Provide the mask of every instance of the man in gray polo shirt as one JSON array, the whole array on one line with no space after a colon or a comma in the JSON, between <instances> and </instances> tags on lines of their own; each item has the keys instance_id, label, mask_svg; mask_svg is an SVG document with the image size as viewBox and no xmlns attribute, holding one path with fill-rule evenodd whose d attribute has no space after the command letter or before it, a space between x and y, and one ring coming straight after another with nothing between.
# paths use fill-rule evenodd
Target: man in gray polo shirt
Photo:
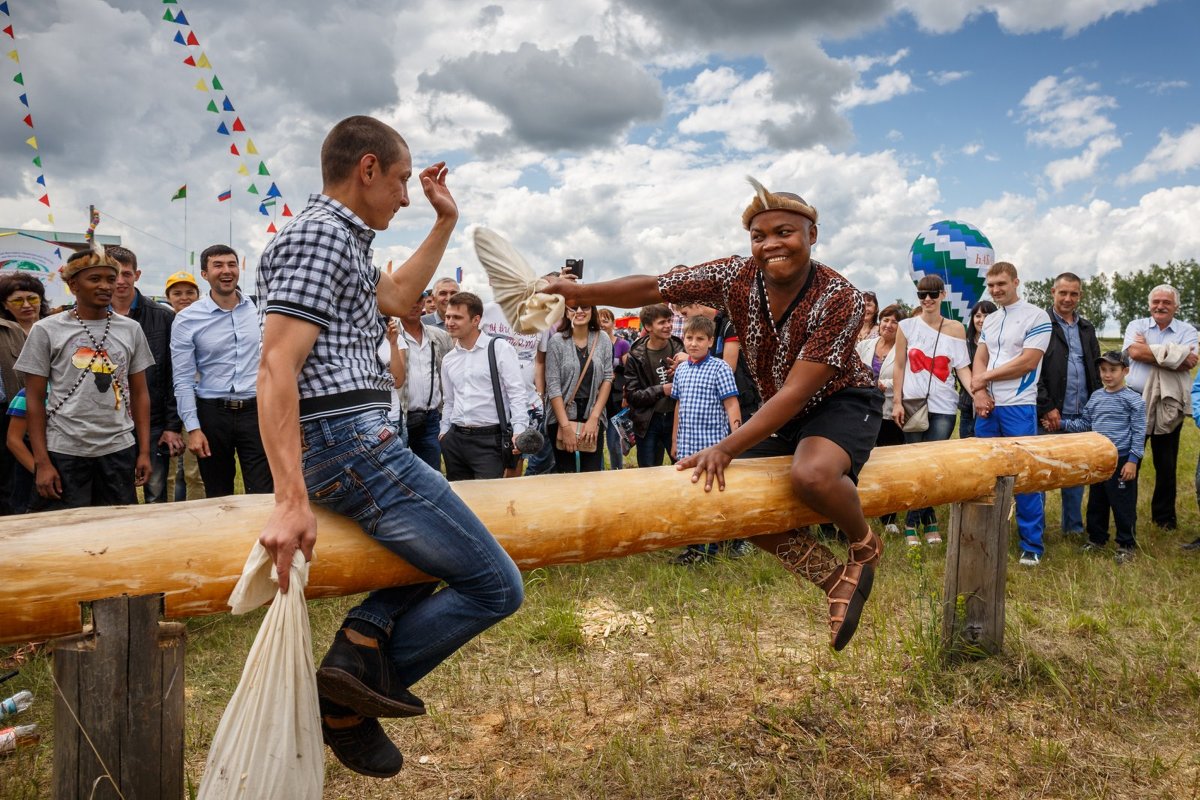
<instances>
[{"instance_id":1,"label":"man in gray polo shirt","mask_svg":"<svg viewBox=\"0 0 1200 800\"><path fill-rule=\"evenodd\" d=\"M317 673L324 739L344 766L362 774L384 778L399 772L403 758L376 718L423 715L425 705L407 689L480 632L517 610L523 599L523 583L516 565L440 474L402 445L395 423L389 420L391 380L376 357L386 317L403 315L428 284L443 255L459 215L441 162L419 172L419 182L437 217L429 234L404 265L389 274L371 265L374 230L385 230L397 211L409 205L407 183L413 173L408 146L396 131L371 117L357 116L340 121L327 136L321 151L323 189L263 252L257 277L264 324L258 391L261 433L275 481L275 507L259 539L274 557L283 592L296 549L311 559L317 531L309 501L352 518L372 537L436 581L375 591L350 612Z\"/></svg>"}]
</instances>

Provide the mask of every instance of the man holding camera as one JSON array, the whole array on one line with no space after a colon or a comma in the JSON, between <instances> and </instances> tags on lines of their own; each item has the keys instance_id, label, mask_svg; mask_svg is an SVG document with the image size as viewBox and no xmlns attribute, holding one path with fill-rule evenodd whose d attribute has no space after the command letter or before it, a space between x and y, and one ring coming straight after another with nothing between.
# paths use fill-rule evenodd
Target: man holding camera
<instances>
[{"instance_id":1,"label":"man holding camera","mask_svg":"<svg viewBox=\"0 0 1200 800\"><path fill-rule=\"evenodd\" d=\"M483 312L482 300L472 293L460 292L449 298L444 317L447 332L456 345L442 360L443 409L439 437L449 481L502 478L506 469L516 466L517 451L512 440L527 428L526 391L515 350L505 340L483 334L479 327Z\"/></svg>"}]
</instances>

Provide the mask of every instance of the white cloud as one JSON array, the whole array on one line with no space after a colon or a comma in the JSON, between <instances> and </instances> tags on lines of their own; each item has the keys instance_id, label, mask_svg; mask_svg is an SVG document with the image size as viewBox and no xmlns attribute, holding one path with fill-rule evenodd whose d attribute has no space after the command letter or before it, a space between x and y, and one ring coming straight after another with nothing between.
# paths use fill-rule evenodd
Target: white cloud
<instances>
[{"instance_id":1,"label":"white cloud","mask_svg":"<svg viewBox=\"0 0 1200 800\"><path fill-rule=\"evenodd\" d=\"M1040 0L901 0L899 6L908 10L914 15L922 28L935 33L949 33L957 30L970 18L989 13L994 14L1001 28L1011 33L1029 33L1051 30L1062 30L1070 36L1097 22L1115 15L1133 13L1154 5L1158 0L1059 0L1055 2Z\"/></svg>"},{"instance_id":2,"label":"white cloud","mask_svg":"<svg viewBox=\"0 0 1200 800\"><path fill-rule=\"evenodd\" d=\"M1021 117L1029 126L1026 138L1030 143L1055 147L1079 147L1092 138L1115 130L1115 124L1103 113L1118 106L1114 97L1097 94L1098 84L1085 82L1079 75L1062 80L1055 76L1046 76L1033 85L1021 101Z\"/></svg>"},{"instance_id":3,"label":"white cloud","mask_svg":"<svg viewBox=\"0 0 1200 800\"><path fill-rule=\"evenodd\" d=\"M860 73L866 72L877 66L893 67L909 55L909 48L903 48L889 55L883 56L874 56L860 55L842 59Z\"/></svg>"},{"instance_id":4,"label":"white cloud","mask_svg":"<svg viewBox=\"0 0 1200 800\"><path fill-rule=\"evenodd\" d=\"M837 97L837 103L839 108L847 110L858 106L878 104L915 91L915 87L909 74L899 71L893 71L877 78L873 87L865 87L857 83L848 90Z\"/></svg>"},{"instance_id":5,"label":"white cloud","mask_svg":"<svg viewBox=\"0 0 1200 800\"><path fill-rule=\"evenodd\" d=\"M1172 173L1181 173L1200 166L1200 124L1196 124L1176 137L1165 131L1160 133L1159 142L1134 169L1118 178L1118 184L1123 185L1151 180L1161 175Z\"/></svg>"},{"instance_id":6,"label":"white cloud","mask_svg":"<svg viewBox=\"0 0 1200 800\"><path fill-rule=\"evenodd\" d=\"M1163 95L1175 90L1180 90L1188 88L1190 84L1184 80L1160 80L1137 83L1136 88L1145 90L1156 95Z\"/></svg>"},{"instance_id":7,"label":"white cloud","mask_svg":"<svg viewBox=\"0 0 1200 800\"><path fill-rule=\"evenodd\" d=\"M902 132L896 129L890 129L886 135L887 139L892 142L898 142L903 140L904 136Z\"/></svg>"},{"instance_id":8,"label":"white cloud","mask_svg":"<svg viewBox=\"0 0 1200 800\"><path fill-rule=\"evenodd\" d=\"M928 73L928 76L936 85L943 86L966 78L973 74L969 71L958 71L949 70L945 71L933 72Z\"/></svg>"},{"instance_id":9,"label":"white cloud","mask_svg":"<svg viewBox=\"0 0 1200 800\"><path fill-rule=\"evenodd\" d=\"M1056 191L1061 190L1066 184L1091 177L1099 167L1103 156L1121 147L1121 141L1118 137L1106 134L1092 139L1082 153L1074 157L1052 161L1046 165L1044 172Z\"/></svg>"},{"instance_id":10,"label":"white cloud","mask_svg":"<svg viewBox=\"0 0 1200 800\"><path fill-rule=\"evenodd\" d=\"M983 145L978 142L971 142L961 148L961 152L965 155L972 156L979 154L983 150Z\"/></svg>"}]
</instances>

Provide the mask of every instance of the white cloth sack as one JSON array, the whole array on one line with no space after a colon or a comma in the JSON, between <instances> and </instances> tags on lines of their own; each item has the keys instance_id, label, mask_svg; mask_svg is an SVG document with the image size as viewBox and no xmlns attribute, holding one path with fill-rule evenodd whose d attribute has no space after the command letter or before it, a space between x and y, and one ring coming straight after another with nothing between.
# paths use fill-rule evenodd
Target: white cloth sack
<instances>
[{"instance_id":1,"label":"white cloth sack","mask_svg":"<svg viewBox=\"0 0 1200 800\"><path fill-rule=\"evenodd\" d=\"M479 227L474 230L474 242L477 256L489 279L495 299L512 328L519 333L532 334L551 328L561 320L565 312L565 301L563 296L541 292L548 283L537 276L521 254L505 239L489 229Z\"/></svg>"},{"instance_id":2,"label":"white cloth sack","mask_svg":"<svg viewBox=\"0 0 1200 800\"><path fill-rule=\"evenodd\" d=\"M210 748L198 800L320 800L323 792L324 756L309 621L304 594L310 566L297 550L290 571L289 593L279 594L275 569L265 548L257 543L249 555L240 579L228 602L235 614L242 614L274 598L251 648L239 684L222 717Z\"/></svg>"}]
</instances>

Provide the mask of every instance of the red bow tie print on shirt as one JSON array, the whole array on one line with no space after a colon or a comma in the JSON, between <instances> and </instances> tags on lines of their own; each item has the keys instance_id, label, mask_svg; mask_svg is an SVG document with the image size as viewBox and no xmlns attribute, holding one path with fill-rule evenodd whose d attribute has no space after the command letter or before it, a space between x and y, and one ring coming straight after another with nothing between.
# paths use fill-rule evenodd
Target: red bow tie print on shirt
<instances>
[{"instance_id":1,"label":"red bow tie print on shirt","mask_svg":"<svg viewBox=\"0 0 1200 800\"><path fill-rule=\"evenodd\" d=\"M950 373L950 358L944 355L935 356L932 360L920 350L913 349L907 354L914 374L924 371L929 371L938 379L944 383L949 377Z\"/></svg>"}]
</instances>

